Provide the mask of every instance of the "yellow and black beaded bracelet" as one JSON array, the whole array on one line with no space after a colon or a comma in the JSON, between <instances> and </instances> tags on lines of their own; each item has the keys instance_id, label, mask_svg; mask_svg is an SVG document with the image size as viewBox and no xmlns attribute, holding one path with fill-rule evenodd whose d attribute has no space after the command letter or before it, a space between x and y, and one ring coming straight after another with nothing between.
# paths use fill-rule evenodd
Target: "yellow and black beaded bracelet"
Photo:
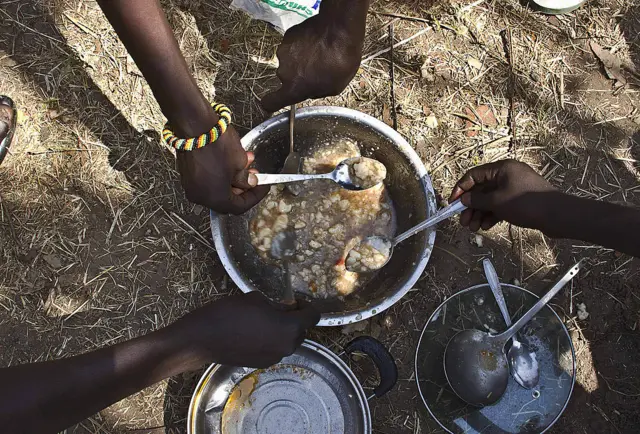
<instances>
[{"instance_id":1,"label":"yellow and black beaded bracelet","mask_svg":"<svg viewBox=\"0 0 640 434\"><path fill-rule=\"evenodd\" d=\"M212 106L219 116L219 120L215 126L210 131L195 138L181 139L176 136L171 129L171 126L167 123L163 129L162 136L165 142L177 150L190 151L196 148L201 148L211 143L215 142L218 138L224 134L231 122L231 112L227 105L212 103Z\"/></svg>"}]
</instances>

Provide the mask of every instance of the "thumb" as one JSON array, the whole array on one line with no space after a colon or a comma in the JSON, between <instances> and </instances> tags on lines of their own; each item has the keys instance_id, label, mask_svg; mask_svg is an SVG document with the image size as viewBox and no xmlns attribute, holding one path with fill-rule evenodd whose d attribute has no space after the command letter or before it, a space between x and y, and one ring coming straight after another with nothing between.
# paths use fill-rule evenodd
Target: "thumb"
<instances>
[{"instance_id":1,"label":"thumb","mask_svg":"<svg viewBox=\"0 0 640 434\"><path fill-rule=\"evenodd\" d=\"M263 96L260 103L267 112L274 112L286 107L297 103L304 99L294 93L292 88L282 85L280 88Z\"/></svg>"},{"instance_id":2,"label":"thumb","mask_svg":"<svg viewBox=\"0 0 640 434\"><path fill-rule=\"evenodd\" d=\"M237 172L234 176L231 182L232 187L233 187L245 190L250 189L256 186L258 181L257 177L247 169L244 169Z\"/></svg>"},{"instance_id":3,"label":"thumb","mask_svg":"<svg viewBox=\"0 0 640 434\"><path fill-rule=\"evenodd\" d=\"M495 203L495 193L493 192L486 193L481 191L475 191L471 191L463 194L461 198L461 202L466 206L471 209L483 211L490 212L494 211Z\"/></svg>"},{"instance_id":4,"label":"thumb","mask_svg":"<svg viewBox=\"0 0 640 434\"><path fill-rule=\"evenodd\" d=\"M316 325L320 321L321 315L319 311L310 303L306 303L299 301L298 302L299 309L290 311L287 313L292 317L306 330Z\"/></svg>"}]
</instances>

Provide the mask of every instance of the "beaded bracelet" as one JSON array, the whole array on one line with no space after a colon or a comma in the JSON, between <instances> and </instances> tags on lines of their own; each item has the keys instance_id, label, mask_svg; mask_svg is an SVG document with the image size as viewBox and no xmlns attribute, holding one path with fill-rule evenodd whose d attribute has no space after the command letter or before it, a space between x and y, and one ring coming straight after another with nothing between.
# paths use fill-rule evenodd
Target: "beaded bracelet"
<instances>
[{"instance_id":1,"label":"beaded bracelet","mask_svg":"<svg viewBox=\"0 0 640 434\"><path fill-rule=\"evenodd\" d=\"M226 105L213 103L211 105L214 110L219 116L219 120L215 126L208 132L194 138L182 139L175 136L168 122L163 129L162 136L165 142L177 150L190 151L196 148L201 148L216 141L219 137L223 135L231 122L231 111Z\"/></svg>"}]
</instances>

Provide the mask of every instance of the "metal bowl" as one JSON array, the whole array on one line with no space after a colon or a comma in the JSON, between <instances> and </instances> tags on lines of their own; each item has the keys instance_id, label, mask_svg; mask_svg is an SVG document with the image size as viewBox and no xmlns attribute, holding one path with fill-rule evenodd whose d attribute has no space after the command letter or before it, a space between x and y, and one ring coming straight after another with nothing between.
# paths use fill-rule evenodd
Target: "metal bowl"
<instances>
[{"instance_id":1,"label":"metal bowl","mask_svg":"<svg viewBox=\"0 0 640 434\"><path fill-rule=\"evenodd\" d=\"M368 400L374 397L382 397L392 389L397 381L397 367L392 356L380 342L368 336L361 336L347 344L339 356L314 341L306 340L294 353L268 369L255 369L212 364L207 370L196 387L189 408L187 434L197 434L318 433L365 434L372 432L372 423ZM363 352L375 363L381 382L368 399L359 381L341 357Z\"/></svg>"},{"instance_id":2,"label":"metal bowl","mask_svg":"<svg viewBox=\"0 0 640 434\"><path fill-rule=\"evenodd\" d=\"M574 350L570 336L561 319L551 307L545 306L518 335L535 350L540 370L540 381L533 390L523 389L510 375L505 393L495 404L480 408L467 404L457 397L447 382L443 365L445 348L450 338L460 330L472 328L480 330L501 332L507 329L496 301L488 285L482 284L460 291L443 302L429 318L421 335L415 359L415 374L420 395L430 414L446 432L458 434L525 434L545 432L556 422L568 404L575 382L576 362ZM525 289L505 283L501 285L508 309L514 319L518 318L538 301L538 297Z\"/></svg>"},{"instance_id":3,"label":"metal bowl","mask_svg":"<svg viewBox=\"0 0 640 434\"><path fill-rule=\"evenodd\" d=\"M421 160L408 143L395 131L375 118L350 109L335 107L309 107L297 110L295 126L295 147L302 157L309 155L316 145L334 139L346 137L356 141L360 147L362 155L380 160L389 169L385 183L397 212L397 231L405 231L435 212L436 202L431 181ZM390 262L364 287L344 298L314 299L314 304L323 313L319 326L335 326L363 320L384 311L402 298L413 286L427 265L435 240L435 231L425 231L398 245ZM214 243L221 261L230 277L243 292L260 291L274 300L279 299L284 285L281 270L264 262L257 254L250 241L248 224L255 213L255 209L241 216L219 215L211 211L211 226ZM264 122L242 138L244 149L256 152L255 167L262 172L275 173L281 168L288 153L288 114L285 113Z\"/></svg>"}]
</instances>

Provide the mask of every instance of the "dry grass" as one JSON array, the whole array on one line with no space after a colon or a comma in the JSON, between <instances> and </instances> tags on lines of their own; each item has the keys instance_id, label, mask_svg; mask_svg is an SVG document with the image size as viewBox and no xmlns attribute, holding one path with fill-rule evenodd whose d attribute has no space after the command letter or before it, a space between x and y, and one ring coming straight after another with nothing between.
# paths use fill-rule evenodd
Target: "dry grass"
<instances>
[{"instance_id":1,"label":"dry grass","mask_svg":"<svg viewBox=\"0 0 640 434\"><path fill-rule=\"evenodd\" d=\"M209 243L207 212L183 199L170 151L157 140L163 118L151 92L94 2L85 0L0 0L0 91L15 98L21 112L19 131L9 156L0 169L0 283L0 341L3 365L68 356L140 335L165 325L204 302L232 291ZM362 69L342 96L308 103L348 106L390 122L396 115L399 129L419 153L431 173L436 190L446 196L454 182L470 166L514 156L533 165L558 187L575 194L640 206L640 147L630 139L638 129L638 87L615 88L587 46L591 39L622 58L639 66L640 3L592 1L571 15L550 19L532 12L514 1L451 2L428 8L420 1L373 2ZM486 234L484 248L471 246L468 233L451 223L441 231L433 259L415 290L385 315L370 321L366 331L382 338L399 360L401 380L393 396L372 404L377 432L429 433L435 427L416 397L411 360L419 332L434 307L451 293L480 280L478 260L493 254L504 279L516 279L539 291L548 273L552 275L578 255L591 257L591 274L558 305L570 319L575 315L574 302L586 301L594 322L569 321L579 353L602 363L603 357L589 354L602 339L615 339L605 333L617 319L635 331L639 302L637 261L581 243L555 242L531 231L511 230L504 224ZM280 35L228 7L223 0L168 0L164 2L182 49L204 93L232 105L240 131L246 131L264 119L256 99L275 83L272 59ZM151 387L84 422L87 433L180 430L194 375ZM633 411L608 405L607 384L591 399L614 427L623 431ZM320 331L312 336L336 350L350 338L338 330ZM560 430L579 433L583 428L576 407L562 418ZM391 103L390 58L388 51L390 22L396 46L393 56L395 108ZM581 367L578 381L598 388L595 372ZM606 375L634 375L634 358L628 353L628 367ZM507 56L502 30L510 29L512 58ZM601 291L602 297L587 295L586 291Z\"/></svg>"}]
</instances>

